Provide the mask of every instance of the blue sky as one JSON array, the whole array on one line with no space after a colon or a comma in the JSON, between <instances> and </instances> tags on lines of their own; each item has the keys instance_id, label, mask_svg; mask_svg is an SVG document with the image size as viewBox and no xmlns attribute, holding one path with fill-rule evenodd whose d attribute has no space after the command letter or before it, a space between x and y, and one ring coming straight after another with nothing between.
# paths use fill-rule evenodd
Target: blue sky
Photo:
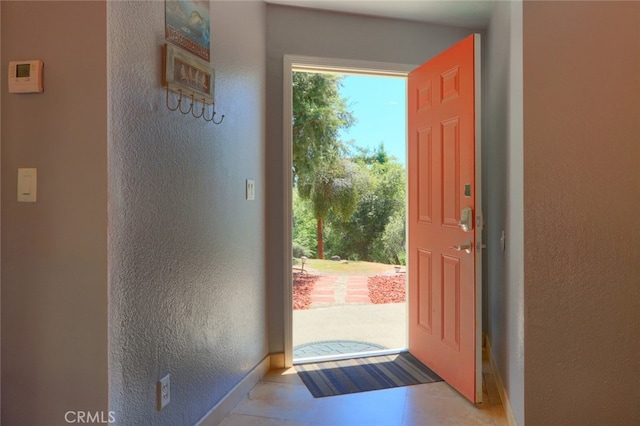
<instances>
[{"instance_id":1,"label":"blue sky","mask_svg":"<svg viewBox=\"0 0 640 426\"><path fill-rule=\"evenodd\" d=\"M376 148L383 141L386 150L389 154L396 157L402 164L406 164L405 144L406 126L406 79L400 78L349 75L342 80L343 86L340 90L341 94L346 98L352 112L357 119L356 123L347 131L341 131L341 139L346 140L354 140L356 145L366 147Z\"/></svg>"}]
</instances>

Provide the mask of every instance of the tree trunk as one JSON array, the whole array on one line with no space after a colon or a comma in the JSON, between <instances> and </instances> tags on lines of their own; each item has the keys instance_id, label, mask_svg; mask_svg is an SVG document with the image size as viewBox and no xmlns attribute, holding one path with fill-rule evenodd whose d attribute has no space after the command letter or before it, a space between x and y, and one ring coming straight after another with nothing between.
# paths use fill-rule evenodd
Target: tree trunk
<instances>
[{"instance_id":1,"label":"tree trunk","mask_svg":"<svg viewBox=\"0 0 640 426\"><path fill-rule=\"evenodd\" d=\"M323 222L322 218L318 218L317 221L317 247L318 245L317 254L317 258L320 259L324 259L323 235Z\"/></svg>"}]
</instances>

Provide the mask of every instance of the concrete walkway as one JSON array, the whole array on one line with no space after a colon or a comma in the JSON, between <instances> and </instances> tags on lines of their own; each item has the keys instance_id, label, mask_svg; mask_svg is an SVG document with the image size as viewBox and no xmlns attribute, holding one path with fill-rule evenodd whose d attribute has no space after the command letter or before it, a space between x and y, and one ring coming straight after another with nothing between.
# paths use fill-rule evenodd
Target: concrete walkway
<instances>
[{"instance_id":1,"label":"concrete walkway","mask_svg":"<svg viewBox=\"0 0 640 426\"><path fill-rule=\"evenodd\" d=\"M311 309L320 308L337 305L354 304L371 304L366 276L335 275L331 276L321 276L315 284L311 294Z\"/></svg>"},{"instance_id":2,"label":"concrete walkway","mask_svg":"<svg viewBox=\"0 0 640 426\"><path fill-rule=\"evenodd\" d=\"M349 340L374 343L389 349L407 348L407 312L405 303L394 303L392 304L367 304L337 305L314 309L293 311L293 347L312 342L339 340Z\"/></svg>"},{"instance_id":3,"label":"concrete walkway","mask_svg":"<svg viewBox=\"0 0 640 426\"><path fill-rule=\"evenodd\" d=\"M324 275L319 278L312 289L310 310L293 310L293 348L304 346L308 348L307 344L317 342L318 351L327 351L327 342L339 342L342 347L345 341L349 341L355 352L361 352L356 348L363 348L368 343L388 349L402 349L407 347L407 314L406 303L372 304L367 285L367 276L349 275ZM314 353L312 348L308 353Z\"/></svg>"}]
</instances>

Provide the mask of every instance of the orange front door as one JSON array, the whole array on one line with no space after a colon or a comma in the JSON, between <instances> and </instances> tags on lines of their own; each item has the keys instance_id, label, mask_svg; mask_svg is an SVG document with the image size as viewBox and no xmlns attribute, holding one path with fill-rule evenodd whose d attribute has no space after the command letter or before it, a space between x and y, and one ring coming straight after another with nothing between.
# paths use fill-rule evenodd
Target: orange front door
<instances>
[{"instance_id":1,"label":"orange front door","mask_svg":"<svg viewBox=\"0 0 640 426\"><path fill-rule=\"evenodd\" d=\"M409 351L472 402L481 402L481 378L480 315L478 302L481 298L478 274L480 264L480 233L476 225L481 225L479 195L480 186L476 168L476 135L479 118L476 114L477 67L475 55L479 55L479 35L472 35L410 73L408 80L408 154L409 194L408 209L409 244L408 265L409 287ZM464 227L465 212L469 217Z\"/></svg>"}]
</instances>

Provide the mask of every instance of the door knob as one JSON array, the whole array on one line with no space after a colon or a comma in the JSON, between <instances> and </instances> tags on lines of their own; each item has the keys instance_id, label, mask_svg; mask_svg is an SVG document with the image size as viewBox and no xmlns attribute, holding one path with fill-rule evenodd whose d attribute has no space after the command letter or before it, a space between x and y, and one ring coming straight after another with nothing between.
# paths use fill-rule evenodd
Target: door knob
<instances>
[{"instance_id":1,"label":"door knob","mask_svg":"<svg viewBox=\"0 0 640 426\"><path fill-rule=\"evenodd\" d=\"M464 251L469 254L472 252L472 248L473 246L471 241L467 241L464 245L451 246L450 249L458 251Z\"/></svg>"}]
</instances>

